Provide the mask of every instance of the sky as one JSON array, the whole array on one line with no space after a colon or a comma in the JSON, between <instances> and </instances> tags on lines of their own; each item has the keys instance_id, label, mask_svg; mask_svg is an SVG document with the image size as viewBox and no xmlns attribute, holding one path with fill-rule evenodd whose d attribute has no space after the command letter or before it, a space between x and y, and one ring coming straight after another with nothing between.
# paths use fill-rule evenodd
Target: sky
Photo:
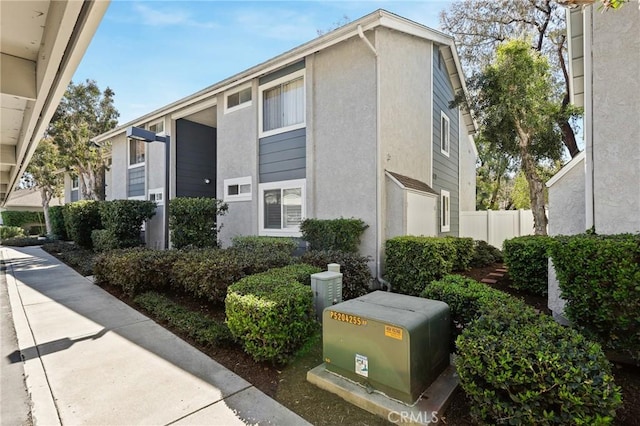
<instances>
[{"instance_id":1,"label":"sky","mask_svg":"<svg viewBox=\"0 0 640 426\"><path fill-rule=\"evenodd\" d=\"M106 13L73 78L74 84L93 78L101 89L108 87L115 91L114 103L120 113L119 124L123 124L187 96L318 37L318 30L325 32L348 20L352 21L381 8L435 29L439 29L439 12L448 7L451 1L424 0L420 1L214 1L144 1L112 0Z\"/></svg>"}]
</instances>

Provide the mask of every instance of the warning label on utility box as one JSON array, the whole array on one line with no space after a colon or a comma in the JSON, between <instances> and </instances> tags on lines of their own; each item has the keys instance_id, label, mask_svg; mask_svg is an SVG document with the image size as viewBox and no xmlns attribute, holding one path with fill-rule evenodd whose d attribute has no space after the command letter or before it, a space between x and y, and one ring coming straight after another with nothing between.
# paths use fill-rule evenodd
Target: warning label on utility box
<instances>
[{"instance_id":1,"label":"warning label on utility box","mask_svg":"<svg viewBox=\"0 0 640 426\"><path fill-rule=\"evenodd\" d=\"M400 328L388 325L385 325L385 336L393 338L398 340L402 340L402 333L404 331Z\"/></svg>"},{"instance_id":2,"label":"warning label on utility box","mask_svg":"<svg viewBox=\"0 0 640 426\"><path fill-rule=\"evenodd\" d=\"M355 373L365 377L368 377L368 359L365 355L356 354L355 359Z\"/></svg>"}]
</instances>

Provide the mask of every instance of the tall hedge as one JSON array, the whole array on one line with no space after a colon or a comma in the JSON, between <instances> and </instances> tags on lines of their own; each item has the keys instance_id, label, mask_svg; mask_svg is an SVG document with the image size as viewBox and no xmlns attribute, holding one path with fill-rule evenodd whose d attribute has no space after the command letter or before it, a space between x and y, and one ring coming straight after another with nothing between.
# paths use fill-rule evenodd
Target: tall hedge
<instances>
[{"instance_id":1,"label":"tall hedge","mask_svg":"<svg viewBox=\"0 0 640 426\"><path fill-rule=\"evenodd\" d=\"M140 232L143 222L149 219L155 215L156 206L154 202L150 201L136 200L113 200L99 202L99 208L100 216L104 230L100 231L95 231L92 236L93 244L96 250L101 251L138 246L142 244L140 237Z\"/></svg>"},{"instance_id":2,"label":"tall hedge","mask_svg":"<svg viewBox=\"0 0 640 426\"><path fill-rule=\"evenodd\" d=\"M311 250L333 250L358 253L361 236L368 227L361 219L351 218L344 218L324 220L320 219L311 219L309 218L302 221L300 228L303 239L309 243Z\"/></svg>"},{"instance_id":3,"label":"tall hedge","mask_svg":"<svg viewBox=\"0 0 640 426\"><path fill-rule=\"evenodd\" d=\"M310 251L302 254L301 261L319 268L325 271L329 263L336 263L340 265L340 270L343 275L343 285L342 294L343 300L349 300L363 295L369 292L372 280L372 276L368 264L369 258L360 255L356 253L352 253L337 251Z\"/></svg>"},{"instance_id":4,"label":"tall hedge","mask_svg":"<svg viewBox=\"0 0 640 426\"><path fill-rule=\"evenodd\" d=\"M555 268L562 296L566 301L565 314L581 332L598 341L607 348L630 354L635 360L640 360L640 235L625 234L604 236L592 235L581 235L566 237L556 237L549 251Z\"/></svg>"},{"instance_id":5,"label":"tall hedge","mask_svg":"<svg viewBox=\"0 0 640 426\"><path fill-rule=\"evenodd\" d=\"M452 271L456 256L456 248L450 238L403 236L387 240L385 246L385 279L390 282L392 291L410 295L419 296L427 284L444 276Z\"/></svg>"},{"instance_id":6,"label":"tall hedge","mask_svg":"<svg viewBox=\"0 0 640 426\"><path fill-rule=\"evenodd\" d=\"M66 231L64 215L64 206L50 206L49 209L49 216L51 224L51 231L53 235L56 239L63 240L68 240L69 238Z\"/></svg>"},{"instance_id":7,"label":"tall hedge","mask_svg":"<svg viewBox=\"0 0 640 426\"><path fill-rule=\"evenodd\" d=\"M447 236L446 238L452 242L455 249L455 257L453 267L453 271L465 271L469 269L475 253L475 247L473 238L463 237Z\"/></svg>"},{"instance_id":8,"label":"tall hedge","mask_svg":"<svg viewBox=\"0 0 640 426\"><path fill-rule=\"evenodd\" d=\"M1 212L2 217L3 221L3 225L8 226L17 226L22 227L27 224L38 223L44 223L44 218L42 212L27 211L13 211L7 210Z\"/></svg>"},{"instance_id":9,"label":"tall hedge","mask_svg":"<svg viewBox=\"0 0 640 426\"><path fill-rule=\"evenodd\" d=\"M217 199L201 197L178 197L170 200L169 209L169 223L172 246L178 249L186 247L203 248L213 248L217 247L218 243L217 239L218 229L216 224L218 216L224 215L228 209L228 205L222 201Z\"/></svg>"},{"instance_id":10,"label":"tall hedge","mask_svg":"<svg viewBox=\"0 0 640 426\"><path fill-rule=\"evenodd\" d=\"M102 229L102 224L99 207L99 202L91 200L82 200L64 205L64 218L68 236L81 247L86 248L92 248L92 239L91 237L92 231Z\"/></svg>"},{"instance_id":11,"label":"tall hedge","mask_svg":"<svg viewBox=\"0 0 640 426\"><path fill-rule=\"evenodd\" d=\"M503 242L503 253L504 261L508 268L513 288L522 290L542 296L547 296L548 280L548 255L547 251L552 241L550 237L533 235L513 238Z\"/></svg>"},{"instance_id":12,"label":"tall hedge","mask_svg":"<svg viewBox=\"0 0 640 426\"><path fill-rule=\"evenodd\" d=\"M290 264L294 261L293 253L297 246L297 244L294 239L286 237L248 236L237 236L232 239L232 244L231 251L235 252L239 258L243 258L245 265L245 273L248 275L263 272L271 268L280 267Z\"/></svg>"}]
</instances>

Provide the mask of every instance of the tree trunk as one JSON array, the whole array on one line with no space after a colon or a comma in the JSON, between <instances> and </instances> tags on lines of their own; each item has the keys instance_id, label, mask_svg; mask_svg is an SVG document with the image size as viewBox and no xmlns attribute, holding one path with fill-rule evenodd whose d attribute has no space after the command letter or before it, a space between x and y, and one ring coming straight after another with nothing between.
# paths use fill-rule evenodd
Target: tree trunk
<instances>
[{"instance_id":1,"label":"tree trunk","mask_svg":"<svg viewBox=\"0 0 640 426\"><path fill-rule=\"evenodd\" d=\"M530 153L528 148L529 146L530 135L522 129L518 122L516 127L520 141L520 151L522 166L524 173L528 183L531 205L534 221L534 231L535 235L547 235L547 226L548 222L545 209L544 190L544 184L538 174L536 168L536 161Z\"/></svg>"},{"instance_id":2,"label":"tree trunk","mask_svg":"<svg viewBox=\"0 0 640 426\"><path fill-rule=\"evenodd\" d=\"M101 200L101 201L105 200L106 196L105 191L105 166L101 165L97 171L94 176L93 191L96 200Z\"/></svg>"},{"instance_id":3,"label":"tree trunk","mask_svg":"<svg viewBox=\"0 0 640 426\"><path fill-rule=\"evenodd\" d=\"M562 101L561 112L564 114L570 102L569 92L570 94L570 78L564 56L563 51L566 35L563 35L560 40L557 46L557 52L561 69L562 71L565 83L565 93ZM561 119L557 121L563 136L563 141L573 159L580 151L577 145L575 134L567 119Z\"/></svg>"},{"instance_id":4,"label":"tree trunk","mask_svg":"<svg viewBox=\"0 0 640 426\"><path fill-rule=\"evenodd\" d=\"M47 235L52 235L52 227L49 212L49 204L52 197L52 191L50 191L46 188L41 188L41 197L44 216L45 222L46 231Z\"/></svg>"}]
</instances>

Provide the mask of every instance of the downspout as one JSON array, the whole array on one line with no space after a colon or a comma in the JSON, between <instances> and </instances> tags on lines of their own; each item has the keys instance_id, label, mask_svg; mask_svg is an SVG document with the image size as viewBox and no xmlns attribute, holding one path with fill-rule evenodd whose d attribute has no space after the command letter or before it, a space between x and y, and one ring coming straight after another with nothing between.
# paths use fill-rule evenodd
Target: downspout
<instances>
[{"instance_id":1,"label":"downspout","mask_svg":"<svg viewBox=\"0 0 640 426\"><path fill-rule=\"evenodd\" d=\"M381 139L380 132L381 125L380 98L380 76L379 57L376 49L364 35L361 25L357 25L357 30L360 37L375 56L376 70L376 260L376 277L379 283L389 286L382 278L382 264L381 260L383 239L382 210L382 173L380 161L381 161Z\"/></svg>"},{"instance_id":2,"label":"downspout","mask_svg":"<svg viewBox=\"0 0 640 426\"><path fill-rule=\"evenodd\" d=\"M585 162L585 227L588 230L595 226L594 176L593 121L593 100L592 49L592 9L588 7L583 9L583 27L584 93L584 97L585 149L586 153Z\"/></svg>"}]
</instances>

